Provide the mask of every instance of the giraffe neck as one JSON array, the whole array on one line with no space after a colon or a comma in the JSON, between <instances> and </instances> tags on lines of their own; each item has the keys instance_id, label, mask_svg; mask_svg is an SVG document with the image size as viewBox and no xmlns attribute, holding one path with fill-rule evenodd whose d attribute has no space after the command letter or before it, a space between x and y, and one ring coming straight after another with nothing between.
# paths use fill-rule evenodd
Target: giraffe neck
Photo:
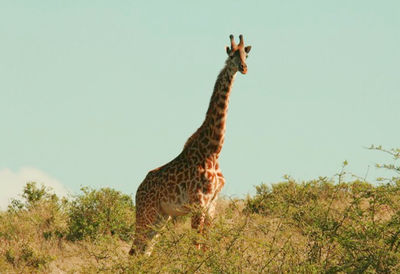
<instances>
[{"instance_id":1,"label":"giraffe neck","mask_svg":"<svg viewBox=\"0 0 400 274\"><path fill-rule=\"evenodd\" d=\"M217 158L223 146L225 133L227 112L228 108L229 98L233 84L237 69L233 68L226 64L219 74L216 81L204 122L201 126L189 139L185 145L185 149L190 151L197 155L197 158L206 158L213 157Z\"/></svg>"}]
</instances>

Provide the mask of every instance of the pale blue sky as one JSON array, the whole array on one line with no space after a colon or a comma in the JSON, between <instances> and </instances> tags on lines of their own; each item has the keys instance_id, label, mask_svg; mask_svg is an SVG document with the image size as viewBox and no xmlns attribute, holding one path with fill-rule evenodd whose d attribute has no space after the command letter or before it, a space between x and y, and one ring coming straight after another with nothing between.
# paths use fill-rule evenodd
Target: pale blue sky
<instances>
[{"instance_id":1,"label":"pale blue sky","mask_svg":"<svg viewBox=\"0 0 400 274\"><path fill-rule=\"evenodd\" d=\"M15 172L24 167L35 168L56 179L75 193L81 186L110 187L133 194L148 171L174 158L181 150L187 138L196 130L203 120L215 80L226 59L224 47L229 43L228 34L243 34L246 42L253 47L248 60L249 74L237 76L230 102L225 146L220 157L221 166L227 181L223 193L234 197L254 192L254 185L279 181L285 173L300 180L336 174L344 160L349 160L349 171L363 176L371 165L368 177L371 181L378 175L372 165L386 158L364 148L372 144L381 144L389 148L400 146L400 5L398 1L242 1L131 1L13 1L1 0L0 5L0 168ZM2 188L11 182L1 181Z\"/></svg>"}]
</instances>

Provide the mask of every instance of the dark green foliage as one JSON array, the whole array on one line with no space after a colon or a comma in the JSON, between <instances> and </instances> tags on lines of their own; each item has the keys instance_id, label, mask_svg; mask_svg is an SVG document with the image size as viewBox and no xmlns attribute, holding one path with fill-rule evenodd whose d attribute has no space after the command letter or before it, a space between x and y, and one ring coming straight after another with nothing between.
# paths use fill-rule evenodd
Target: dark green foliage
<instances>
[{"instance_id":1,"label":"dark green foliage","mask_svg":"<svg viewBox=\"0 0 400 274\"><path fill-rule=\"evenodd\" d=\"M103 235L117 235L123 240L128 241L131 237L134 227L134 206L131 197L120 192L109 188L103 188L99 190L95 190L87 188L81 188L83 194L77 196L70 204L68 226L69 230L68 237L69 240L81 240L87 237L94 239Z\"/></svg>"}]
</instances>

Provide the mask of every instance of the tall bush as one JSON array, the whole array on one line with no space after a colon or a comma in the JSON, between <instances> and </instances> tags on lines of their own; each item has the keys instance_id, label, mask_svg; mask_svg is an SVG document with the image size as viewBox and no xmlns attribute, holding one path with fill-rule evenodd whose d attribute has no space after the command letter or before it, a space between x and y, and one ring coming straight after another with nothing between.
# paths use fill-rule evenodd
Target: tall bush
<instances>
[{"instance_id":1,"label":"tall bush","mask_svg":"<svg viewBox=\"0 0 400 274\"><path fill-rule=\"evenodd\" d=\"M81 189L83 193L79 195L71 202L69 210L69 219L68 223L69 231L67 239L72 240L81 240L87 237L93 239L103 235L118 235L122 240L129 241L134 228L134 207L133 202L130 196L110 188L103 188L96 190L85 187Z\"/></svg>"}]
</instances>

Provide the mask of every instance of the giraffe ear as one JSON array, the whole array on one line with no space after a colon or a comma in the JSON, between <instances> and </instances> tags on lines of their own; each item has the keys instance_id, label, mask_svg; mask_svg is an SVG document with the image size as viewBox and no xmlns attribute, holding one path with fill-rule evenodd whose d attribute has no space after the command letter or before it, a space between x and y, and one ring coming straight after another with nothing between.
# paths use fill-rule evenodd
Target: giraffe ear
<instances>
[{"instance_id":1,"label":"giraffe ear","mask_svg":"<svg viewBox=\"0 0 400 274\"><path fill-rule=\"evenodd\" d=\"M244 49L246 53L249 53L251 49L251 46L246 46L245 49Z\"/></svg>"},{"instance_id":2,"label":"giraffe ear","mask_svg":"<svg viewBox=\"0 0 400 274\"><path fill-rule=\"evenodd\" d=\"M231 52L231 51L229 47L227 45L226 47L226 51L229 56Z\"/></svg>"}]
</instances>

